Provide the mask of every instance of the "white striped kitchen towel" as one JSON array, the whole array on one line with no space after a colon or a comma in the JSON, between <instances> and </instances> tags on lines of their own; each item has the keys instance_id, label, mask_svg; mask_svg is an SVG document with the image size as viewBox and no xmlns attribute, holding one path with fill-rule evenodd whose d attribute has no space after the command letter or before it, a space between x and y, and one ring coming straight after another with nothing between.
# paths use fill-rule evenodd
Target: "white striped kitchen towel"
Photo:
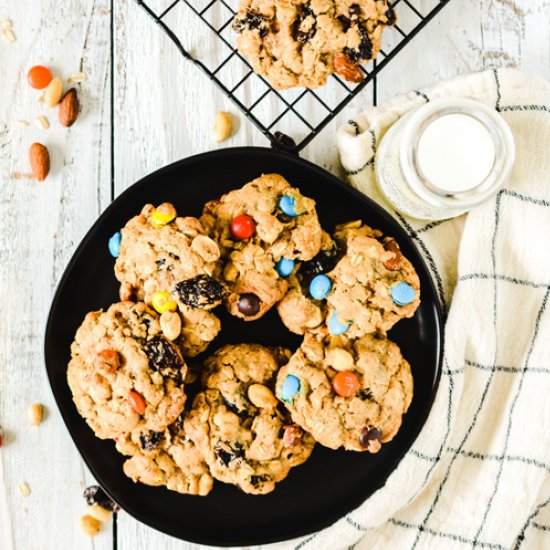
<instances>
[{"instance_id":1,"label":"white striped kitchen towel","mask_svg":"<svg viewBox=\"0 0 550 550\"><path fill-rule=\"evenodd\" d=\"M386 206L406 228L426 259L448 316L445 331L445 354L440 385L429 419L416 442L383 487L352 513L324 531L280 546L297 550L353 548L359 549L463 549L467 548L508 549L550 549L550 98L550 82L513 70L495 70L463 77L398 98L363 113L338 130L338 144L342 162L352 185L379 202L385 202L375 186L373 164L377 144L389 126L411 109L435 98L450 96L472 96L497 109L509 123L516 141L517 157L511 179L497 196L458 219L429 223L407 219Z\"/></svg>"}]
</instances>

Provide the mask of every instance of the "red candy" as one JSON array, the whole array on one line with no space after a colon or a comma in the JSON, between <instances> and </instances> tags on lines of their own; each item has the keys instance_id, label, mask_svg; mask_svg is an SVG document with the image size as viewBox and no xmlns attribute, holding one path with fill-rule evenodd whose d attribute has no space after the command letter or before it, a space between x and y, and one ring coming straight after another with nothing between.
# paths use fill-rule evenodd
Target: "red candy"
<instances>
[{"instance_id":1,"label":"red candy","mask_svg":"<svg viewBox=\"0 0 550 550\"><path fill-rule=\"evenodd\" d=\"M234 237L239 240L245 240L251 238L255 231L255 224L254 220L251 216L245 215L239 215L232 220L230 227L231 232Z\"/></svg>"},{"instance_id":2,"label":"red candy","mask_svg":"<svg viewBox=\"0 0 550 550\"><path fill-rule=\"evenodd\" d=\"M347 371L340 372L333 378L332 383L334 390L339 396L346 397L350 397L356 394L359 387L359 382L357 376L351 372Z\"/></svg>"},{"instance_id":3,"label":"red candy","mask_svg":"<svg viewBox=\"0 0 550 550\"><path fill-rule=\"evenodd\" d=\"M31 68L28 73L28 81L31 87L35 89L43 89L48 86L52 79L52 75L50 69L46 67L38 65Z\"/></svg>"}]
</instances>

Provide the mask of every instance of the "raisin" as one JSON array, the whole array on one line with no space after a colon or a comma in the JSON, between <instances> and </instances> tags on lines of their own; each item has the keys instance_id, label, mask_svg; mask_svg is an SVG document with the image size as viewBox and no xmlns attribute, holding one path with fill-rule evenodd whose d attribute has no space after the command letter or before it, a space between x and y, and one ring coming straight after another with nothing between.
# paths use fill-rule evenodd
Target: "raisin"
<instances>
[{"instance_id":1,"label":"raisin","mask_svg":"<svg viewBox=\"0 0 550 550\"><path fill-rule=\"evenodd\" d=\"M277 141L279 146L287 150L293 150L297 147L294 139L280 131L276 131L274 134L274 137Z\"/></svg>"},{"instance_id":2,"label":"raisin","mask_svg":"<svg viewBox=\"0 0 550 550\"><path fill-rule=\"evenodd\" d=\"M103 508L110 511L114 512L118 512L121 508L109 497L107 495L102 488L96 485L94 485L86 488L83 495L88 505L92 505L97 504Z\"/></svg>"},{"instance_id":3,"label":"raisin","mask_svg":"<svg viewBox=\"0 0 550 550\"><path fill-rule=\"evenodd\" d=\"M294 31L296 40L302 43L306 43L315 35L317 22L314 12L308 7L302 8L300 17L297 19L294 27Z\"/></svg>"},{"instance_id":4,"label":"raisin","mask_svg":"<svg viewBox=\"0 0 550 550\"><path fill-rule=\"evenodd\" d=\"M310 281L317 275L329 272L334 268L338 260L338 251L336 247L334 247L328 250L321 250L316 256L310 260L302 263L299 273L304 283L308 286Z\"/></svg>"},{"instance_id":5,"label":"raisin","mask_svg":"<svg viewBox=\"0 0 550 550\"><path fill-rule=\"evenodd\" d=\"M149 360L149 364L151 368L159 372L162 376L177 380L181 379L181 368L185 365L179 353L173 344L162 336L155 336L145 343L145 351Z\"/></svg>"},{"instance_id":6,"label":"raisin","mask_svg":"<svg viewBox=\"0 0 550 550\"><path fill-rule=\"evenodd\" d=\"M252 475L250 479L251 480L251 484L256 488L262 483L271 480L270 476L266 475Z\"/></svg>"},{"instance_id":7,"label":"raisin","mask_svg":"<svg viewBox=\"0 0 550 550\"><path fill-rule=\"evenodd\" d=\"M175 285L174 292L179 300L184 304L196 308L200 308L219 304L223 298L224 294L224 288L218 281L207 275L200 275L192 279L181 281Z\"/></svg>"},{"instance_id":8,"label":"raisin","mask_svg":"<svg viewBox=\"0 0 550 550\"><path fill-rule=\"evenodd\" d=\"M355 63L372 59L373 53L373 47L372 42L365 27L358 25L357 28L358 33L360 36L360 42L358 48L345 48L344 50L347 55L352 62Z\"/></svg>"},{"instance_id":9,"label":"raisin","mask_svg":"<svg viewBox=\"0 0 550 550\"><path fill-rule=\"evenodd\" d=\"M141 448L144 450L152 450L158 447L164 438L163 432L150 431L146 433L141 433L139 437Z\"/></svg>"},{"instance_id":10,"label":"raisin","mask_svg":"<svg viewBox=\"0 0 550 550\"><path fill-rule=\"evenodd\" d=\"M389 4L385 15L387 20L387 25L394 25L397 19L395 12L392 6L390 5Z\"/></svg>"},{"instance_id":11,"label":"raisin","mask_svg":"<svg viewBox=\"0 0 550 550\"><path fill-rule=\"evenodd\" d=\"M183 431L185 415L186 415L185 411L184 410L173 423L168 426L171 435L174 437L178 435Z\"/></svg>"},{"instance_id":12,"label":"raisin","mask_svg":"<svg viewBox=\"0 0 550 550\"><path fill-rule=\"evenodd\" d=\"M171 252L169 252L168 255L173 259L177 261L180 260L180 256L177 255Z\"/></svg>"},{"instance_id":13,"label":"raisin","mask_svg":"<svg viewBox=\"0 0 550 550\"><path fill-rule=\"evenodd\" d=\"M227 466L233 461L243 456L242 449L233 450L230 446L227 445L229 451L218 446L214 448L214 452L220 461L226 466Z\"/></svg>"},{"instance_id":14,"label":"raisin","mask_svg":"<svg viewBox=\"0 0 550 550\"><path fill-rule=\"evenodd\" d=\"M162 269L165 265L166 263L166 259L164 258L162 258L155 261L155 262L157 266L157 270L158 270Z\"/></svg>"},{"instance_id":15,"label":"raisin","mask_svg":"<svg viewBox=\"0 0 550 550\"><path fill-rule=\"evenodd\" d=\"M265 37L269 29L269 24L267 19L263 14L248 11L243 19L235 18L232 24L232 27L235 32L241 33L245 30L258 30L261 38Z\"/></svg>"},{"instance_id":16,"label":"raisin","mask_svg":"<svg viewBox=\"0 0 550 550\"><path fill-rule=\"evenodd\" d=\"M370 390L360 389L357 393L356 395L358 398L363 400L372 399L373 395L371 391Z\"/></svg>"},{"instance_id":17,"label":"raisin","mask_svg":"<svg viewBox=\"0 0 550 550\"><path fill-rule=\"evenodd\" d=\"M343 15L339 16L338 15L338 19L342 25L342 31L347 32L351 26L352 22L349 18Z\"/></svg>"}]
</instances>

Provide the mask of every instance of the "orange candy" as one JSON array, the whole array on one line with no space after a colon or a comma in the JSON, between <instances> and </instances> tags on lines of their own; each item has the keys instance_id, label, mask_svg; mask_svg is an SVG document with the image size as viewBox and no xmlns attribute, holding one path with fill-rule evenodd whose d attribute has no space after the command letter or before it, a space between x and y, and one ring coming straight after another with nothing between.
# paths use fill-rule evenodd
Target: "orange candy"
<instances>
[{"instance_id":1,"label":"orange candy","mask_svg":"<svg viewBox=\"0 0 550 550\"><path fill-rule=\"evenodd\" d=\"M354 373L347 371L340 372L333 378L332 383L334 390L339 396L346 397L350 397L356 394L359 387L359 382L357 377Z\"/></svg>"},{"instance_id":2,"label":"orange candy","mask_svg":"<svg viewBox=\"0 0 550 550\"><path fill-rule=\"evenodd\" d=\"M144 400L142 396L138 393L134 391L130 391L128 397L128 401L133 410L138 414L143 415L145 411L146 405Z\"/></svg>"},{"instance_id":3,"label":"orange candy","mask_svg":"<svg viewBox=\"0 0 550 550\"><path fill-rule=\"evenodd\" d=\"M31 87L35 89L43 89L48 86L52 79L52 74L49 68L42 66L38 65L31 68L28 73L28 81Z\"/></svg>"}]
</instances>

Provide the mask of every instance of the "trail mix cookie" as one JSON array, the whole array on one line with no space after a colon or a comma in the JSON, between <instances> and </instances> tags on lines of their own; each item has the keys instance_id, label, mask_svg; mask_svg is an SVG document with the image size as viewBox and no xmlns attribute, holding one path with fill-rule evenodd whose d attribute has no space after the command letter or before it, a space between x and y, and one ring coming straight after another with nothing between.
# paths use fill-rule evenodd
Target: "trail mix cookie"
<instances>
[{"instance_id":1,"label":"trail mix cookie","mask_svg":"<svg viewBox=\"0 0 550 550\"><path fill-rule=\"evenodd\" d=\"M275 397L273 391L275 377L280 365L288 360L290 352L282 348L271 349L255 344L226 345L206 360L202 381L204 389L196 397L184 423L186 433L204 456L214 478L235 485L246 493L263 494L273 491L275 484L285 478L292 467L302 464L311 454L314 444L312 437L290 421L289 415Z\"/></svg>"},{"instance_id":2,"label":"trail mix cookie","mask_svg":"<svg viewBox=\"0 0 550 550\"><path fill-rule=\"evenodd\" d=\"M117 450L123 454L130 457L124 462L123 469L124 473L134 481L153 486L165 486L169 489L180 493L205 496L211 491L213 484L213 479L202 455L183 431L183 414L164 431L156 431L139 429L118 438L116 444Z\"/></svg>"},{"instance_id":3,"label":"trail mix cookie","mask_svg":"<svg viewBox=\"0 0 550 550\"><path fill-rule=\"evenodd\" d=\"M384 237L380 231L372 229L358 220L335 227L334 238L344 254L329 275L333 285L326 297L328 306L327 324L332 334L344 333L351 338L377 331L387 331L400 319L412 317L420 303L420 284L418 276L409 260L403 256L396 241L390 237Z\"/></svg>"},{"instance_id":4,"label":"trail mix cookie","mask_svg":"<svg viewBox=\"0 0 550 550\"><path fill-rule=\"evenodd\" d=\"M178 217L172 204L164 203L156 208L149 204L144 207L139 215L131 219L121 231L121 238L114 272L121 285L121 300L135 299L142 300L151 305L160 313L179 310L183 327L188 336L182 345L184 354L191 357L205 350L209 342L216 336L220 329L219 319L208 311L221 303L224 293L223 287L218 280L221 268L219 247L206 233L205 229L197 219L192 217Z\"/></svg>"},{"instance_id":5,"label":"trail mix cookie","mask_svg":"<svg viewBox=\"0 0 550 550\"><path fill-rule=\"evenodd\" d=\"M335 71L348 81L359 82L365 78L358 65L375 58L380 48L381 36L385 26L395 24L395 14L388 0L269 0L240 0L238 12L233 23L233 28L238 34L236 42L240 52L249 61L256 72L267 79L275 89L284 89L299 86L314 88L325 84L328 76Z\"/></svg>"},{"instance_id":6,"label":"trail mix cookie","mask_svg":"<svg viewBox=\"0 0 550 550\"><path fill-rule=\"evenodd\" d=\"M67 378L77 409L99 438L114 438L138 428L162 431L178 417L182 411L186 400L183 384L187 368L178 347L163 336L157 314L143 303L121 302L112 305L108 310L88 313L78 330L71 348L72 358L68 366Z\"/></svg>"},{"instance_id":7,"label":"trail mix cookie","mask_svg":"<svg viewBox=\"0 0 550 550\"><path fill-rule=\"evenodd\" d=\"M285 404L292 416L293 421L311 434L320 444L333 449L341 447L347 450L378 452L382 444L391 440L397 432L412 399L413 383L409 364L402 356L398 346L381 335L368 334L354 340L339 336L332 336L326 332L315 335L310 333L306 334L302 345L286 364L280 370L277 377L276 394Z\"/></svg>"},{"instance_id":8,"label":"trail mix cookie","mask_svg":"<svg viewBox=\"0 0 550 550\"><path fill-rule=\"evenodd\" d=\"M242 187L206 204L201 221L208 230L210 237L220 245L224 261L223 280L229 290L226 305L231 314L249 320L255 320L267 312L285 293L288 287L285 277L291 273L296 260L308 261L318 253L322 243L323 236L313 200L304 196L281 176L276 174L268 174L260 177Z\"/></svg>"}]
</instances>

